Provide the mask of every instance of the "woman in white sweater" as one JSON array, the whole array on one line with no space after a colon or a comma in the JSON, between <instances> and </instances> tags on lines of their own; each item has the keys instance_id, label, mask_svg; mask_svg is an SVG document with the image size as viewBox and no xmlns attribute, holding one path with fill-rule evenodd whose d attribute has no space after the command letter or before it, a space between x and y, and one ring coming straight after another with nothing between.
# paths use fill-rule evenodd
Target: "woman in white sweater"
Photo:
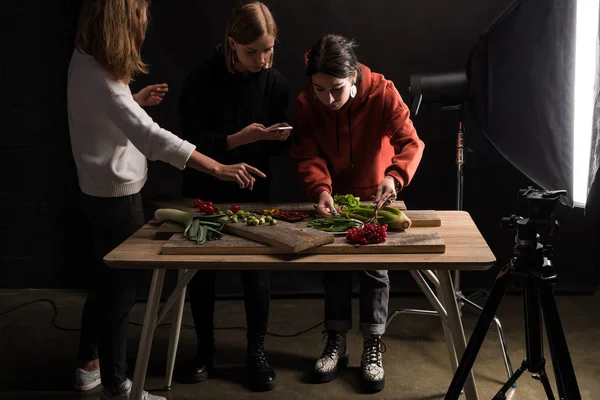
<instances>
[{"instance_id":1,"label":"woman in white sweater","mask_svg":"<svg viewBox=\"0 0 600 400\"><path fill-rule=\"evenodd\" d=\"M195 146L157 125L141 107L159 103L166 90L166 85L152 85L133 95L128 85L136 74L149 72L140 55L147 24L148 0L84 0L81 8L76 44L69 67L67 96L70 137L82 196L82 207L94 228L95 276L82 315L79 355L80 365L76 372L76 388L87 391L102 383L104 387L100 399L128 399L132 383L127 379L126 351L128 316L135 302L140 275L138 270L111 269L104 265L102 258L144 224L144 218L140 192L147 178L147 159L164 161L181 170L190 167L223 180L235 182L242 188L252 189L255 179L252 174L265 178L262 172L246 164L224 165L196 151ZM163 400L165 398L144 393L143 400Z\"/></svg>"}]
</instances>

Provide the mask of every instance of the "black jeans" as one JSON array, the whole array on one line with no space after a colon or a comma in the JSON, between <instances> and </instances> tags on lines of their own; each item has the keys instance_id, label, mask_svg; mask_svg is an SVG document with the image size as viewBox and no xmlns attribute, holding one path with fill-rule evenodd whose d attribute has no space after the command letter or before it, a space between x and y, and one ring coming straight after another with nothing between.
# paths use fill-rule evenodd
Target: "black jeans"
<instances>
[{"instance_id":1,"label":"black jeans","mask_svg":"<svg viewBox=\"0 0 600 400\"><path fill-rule=\"evenodd\" d=\"M199 270L191 281L188 287L190 298L190 304L198 343L197 358L205 362L210 362L214 354L214 320L215 286L217 271L209 270ZM240 272L244 289L244 300L246 312L247 328L247 336L260 335L265 335L267 330L270 302L270 288L268 271L245 270Z\"/></svg>"},{"instance_id":2,"label":"black jeans","mask_svg":"<svg viewBox=\"0 0 600 400\"><path fill-rule=\"evenodd\" d=\"M102 198L83 195L82 208L92 225L94 246L94 279L86 300L82 315L79 349L79 359L85 361L99 358L102 382L105 387L115 388L127 379L126 349L129 320L129 314L135 302L142 271L125 269L109 268L103 262L102 258L144 225L144 216L141 195L139 194L112 198Z\"/></svg>"},{"instance_id":3,"label":"black jeans","mask_svg":"<svg viewBox=\"0 0 600 400\"><path fill-rule=\"evenodd\" d=\"M352 307L351 303L353 274L357 273L360 285L359 304L359 328L362 333L370 334L383 335L385 331L387 321L390 284L387 270L371 270L367 271L326 271L324 279L325 297L325 329L344 332L352 328Z\"/></svg>"}]
</instances>

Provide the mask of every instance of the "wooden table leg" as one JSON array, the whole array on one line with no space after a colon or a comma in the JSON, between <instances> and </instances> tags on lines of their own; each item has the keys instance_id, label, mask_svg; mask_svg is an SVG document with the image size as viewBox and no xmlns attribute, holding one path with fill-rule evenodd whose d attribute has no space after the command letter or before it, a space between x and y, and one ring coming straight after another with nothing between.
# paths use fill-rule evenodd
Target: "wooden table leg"
<instances>
[{"instance_id":1,"label":"wooden table leg","mask_svg":"<svg viewBox=\"0 0 600 400\"><path fill-rule=\"evenodd\" d=\"M179 341L186 294L186 289L184 286L177 300L172 311L172 317L167 359L167 366L165 388L170 391L171 388L177 350ZM178 275L178 281L181 281L187 271L188 270L179 270Z\"/></svg>"},{"instance_id":2,"label":"wooden table leg","mask_svg":"<svg viewBox=\"0 0 600 400\"><path fill-rule=\"evenodd\" d=\"M461 358L466 348L466 341L462 322L460 317L452 280L450 275L450 271L436 271L440 282L440 288L444 300L448 318L447 318L450 331L451 331L457 358ZM468 376L464 389L467 400L478 400L478 395L472 370Z\"/></svg>"},{"instance_id":3,"label":"wooden table leg","mask_svg":"<svg viewBox=\"0 0 600 400\"><path fill-rule=\"evenodd\" d=\"M445 340L453 373L455 373L458 367L458 361L456 351L454 344L452 335L447 322L442 319L442 325L444 333ZM439 285L439 279L436 288L437 297L438 297L443 305L444 309L447 309L448 306Z\"/></svg>"},{"instance_id":4,"label":"wooden table leg","mask_svg":"<svg viewBox=\"0 0 600 400\"><path fill-rule=\"evenodd\" d=\"M153 275L141 334L140 343L136 360L134 375L130 397L130 400L141 400L145 381L154 332L156 328L159 307L164 279L166 271L164 268L154 268Z\"/></svg>"}]
</instances>

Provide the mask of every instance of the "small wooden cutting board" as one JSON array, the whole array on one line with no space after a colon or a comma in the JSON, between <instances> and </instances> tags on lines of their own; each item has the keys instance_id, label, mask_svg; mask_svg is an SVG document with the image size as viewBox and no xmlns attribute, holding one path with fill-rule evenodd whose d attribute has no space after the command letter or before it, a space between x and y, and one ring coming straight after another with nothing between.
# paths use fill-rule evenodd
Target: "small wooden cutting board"
<instances>
[{"instance_id":1,"label":"small wooden cutting board","mask_svg":"<svg viewBox=\"0 0 600 400\"><path fill-rule=\"evenodd\" d=\"M295 253L334 242L335 237L332 233L324 232L282 221L278 221L276 225L265 225L251 226L244 223L229 223L225 224L223 231L237 236L281 249L287 253Z\"/></svg>"}]
</instances>

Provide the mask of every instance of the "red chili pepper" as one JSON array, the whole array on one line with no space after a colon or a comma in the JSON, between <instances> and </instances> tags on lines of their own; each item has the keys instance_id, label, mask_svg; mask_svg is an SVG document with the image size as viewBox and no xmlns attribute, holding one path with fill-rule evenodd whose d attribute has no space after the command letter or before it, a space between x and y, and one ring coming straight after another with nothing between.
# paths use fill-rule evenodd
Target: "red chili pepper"
<instances>
[{"instance_id":1,"label":"red chili pepper","mask_svg":"<svg viewBox=\"0 0 600 400\"><path fill-rule=\"evenodd\" d=\"M237 213L240 209L241 208L237 205L232 205L230 208L230 209L233 213Z\"/></svg>"}]
</instances>

